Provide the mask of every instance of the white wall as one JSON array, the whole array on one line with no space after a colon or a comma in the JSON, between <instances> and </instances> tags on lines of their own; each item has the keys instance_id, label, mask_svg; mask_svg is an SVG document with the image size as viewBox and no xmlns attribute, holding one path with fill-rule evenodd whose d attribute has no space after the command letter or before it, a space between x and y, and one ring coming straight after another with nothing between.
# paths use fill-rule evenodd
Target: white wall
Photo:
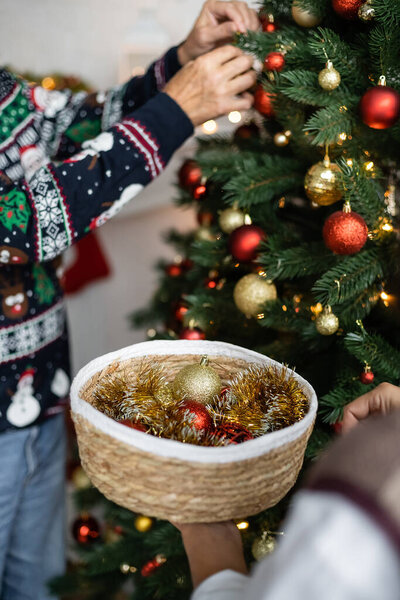
<instances>
[{"instance_id":1,"label":"white wall","mask_svg":"<svg viewBox=\"0 0 400 600\"><path fill-rule=\"evenodd\" d=\"M83 77L96 87L108 87L118 80L118 66L120 50L126 37L133 28L142 6L155 7L159 25L169 37L171 44L182 41L201 6L202 0L0 0L0 63L12 65L16 69L46 74L54 70ZM162 256L173 256L172 250L161 241L161 233L174 225L185 231L194 223L193 215L170 206L168 202L173 196L171 182L179 162L178 157L163 177L154 183L117 218L98 231L113 270L112 278L91 287L69 300L70 329L73 348L73 361L75 370L95 356L144 339L144 332L132 331L127 322L127 314L144 305L157 285L157 277L152 264Z\"/></svg>"}]
</instances>

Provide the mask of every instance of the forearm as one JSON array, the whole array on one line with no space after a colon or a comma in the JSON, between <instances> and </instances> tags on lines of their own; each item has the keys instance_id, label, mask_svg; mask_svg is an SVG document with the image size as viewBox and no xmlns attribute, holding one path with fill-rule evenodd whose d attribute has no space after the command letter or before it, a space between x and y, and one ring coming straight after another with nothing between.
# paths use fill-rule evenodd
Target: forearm
<instances>
[{"instance_id":1,"label":"forearm","mask_svg":"<svg viewBox=\"0 0 400 600\"><path fill-rule=\"evenodd\" d=\"M230 570L243 574L247 574L247 568L245 562L240 534L237 528L233 522L225 522L227 523L204 524L190 524L181 526L182 538L189 561L194 589L198 587L204 580L221 571Z\"/></svg>"}]
</instances>

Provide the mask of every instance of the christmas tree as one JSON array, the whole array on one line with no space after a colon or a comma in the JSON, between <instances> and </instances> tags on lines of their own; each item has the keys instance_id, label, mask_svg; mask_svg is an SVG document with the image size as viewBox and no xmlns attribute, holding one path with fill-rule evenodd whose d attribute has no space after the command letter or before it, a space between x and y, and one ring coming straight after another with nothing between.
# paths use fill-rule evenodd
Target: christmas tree
<instances>
[{"instance_id":1,"label":"christmas tree","mask_svg":"<svg viewBox=\"0 0 400 600\"><path fill-rule=\"evenodd\" d=\"M174 263L160 262L160 285L148 308L132 316L133 324L149 325L149 338L221 340L248 347L292 366L315 387L320 403L318 420L307 451L306 463L315 459L331 438L346 404L382 381L398 383L400 376L399 178L395 157L400 156L400 5L390 0L265 0L260 15L263 31L238 36L236 44L259 59L263 66L255 96L255 111L252 119L239 126L232 138L214 136L199 140L197 155L181 167L177 203L197 210L199 229L183 235L170 231L169 240L179 255ZM71 575L57 582L57 589L65 593L79 589L83 598L117 598L122 588L129 599L188 599L192 584L178 531L170 524L136 515L105 502L106 533L93 521L82 538L82 561ZM250 563L272 551L289 501L287 497L277 507L237 524L242 529L246 554ZM79 508L89 511L100 496L84 479L78 492ZM79 537L87 515L77 521L75 537Z\"/></svg>"}]
</instances>

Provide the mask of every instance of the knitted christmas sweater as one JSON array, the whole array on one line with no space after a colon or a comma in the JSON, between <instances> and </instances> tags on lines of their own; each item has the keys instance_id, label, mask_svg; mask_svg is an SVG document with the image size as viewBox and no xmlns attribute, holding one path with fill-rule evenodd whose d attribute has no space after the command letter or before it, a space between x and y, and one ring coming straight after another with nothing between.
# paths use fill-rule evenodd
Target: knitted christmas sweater
<instances>
[{"instance_id":1,"label":"knitted christmas sweater","mask_svg":"<svg viewBox=\"0 0 400 600\"><path fill-rule=\"evenodd\" d=\"M154 63L143 77L132 78L127 84L112 89L105 93L72 93L68 91L50 91L33 86L4 70L0 70L0 291L2 306L0 313L0 431L29 426L56 412L68 393L70 376L65 308L59 278L60 255L68 247L112 217L147 184L162 171L172 154L194 130L187 116L169 96L161 91L166 82L180 68L175 47L163 57Z\"/></svg>"}]
</instances>

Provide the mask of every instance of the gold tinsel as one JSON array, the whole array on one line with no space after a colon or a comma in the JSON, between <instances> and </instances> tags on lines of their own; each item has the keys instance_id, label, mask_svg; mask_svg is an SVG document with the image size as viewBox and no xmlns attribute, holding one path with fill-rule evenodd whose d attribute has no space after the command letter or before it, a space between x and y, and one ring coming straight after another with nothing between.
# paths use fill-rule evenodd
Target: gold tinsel
<instances>
[{"instance_id":1,"label":"gold tinsel","mask_svg":"<svg viewBox=\"0 0 400 600\"><path fill-rule=\"evenodd\" d=\"M192 444L207 446L221 446L225 443L213 433L213 428L206 432L196 430L193 426L191 413L182 409L182 404L186 397L174 395L173 388L167 381L162 365L144 360L136 376L126 370L122 373L108 373L97 385L93 394L93 405L99 410L117 420L128 419L146 426L148 434ZM251 432L254 437L289 426L304 418L308 410L309 405L306 395L297 381L286 368L271 366L252 366L239 374L228 384L228 391L222 396L216 394L207 407L215 426L227 423L237 423Z\"/></svg>"}]
</instances>

